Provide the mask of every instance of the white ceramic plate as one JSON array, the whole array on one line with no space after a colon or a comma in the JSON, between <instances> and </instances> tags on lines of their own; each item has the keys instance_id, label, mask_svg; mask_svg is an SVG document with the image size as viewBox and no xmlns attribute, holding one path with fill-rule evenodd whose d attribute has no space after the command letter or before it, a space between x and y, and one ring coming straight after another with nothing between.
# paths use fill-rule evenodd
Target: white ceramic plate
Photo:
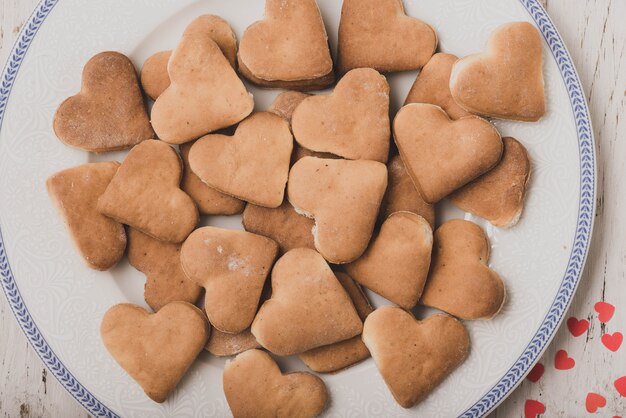
<instances>
[{"instance_id":1,"label":"white ceramic plate","mask_svg":"<svg viewBox=\"0 0 626 418\"><path fill-rule=\"evenodd\" d=\"M214 13L230 21L239 38L246 27L263 16L263 0L218 1L166 0L44 0L24 27L2 75L0 90L0 276L5 293L20 325L46 365L78 402L96 416L229 416L221 385L223 360L203 353L168 401L161 405L151 402L109 355L99 339L99 323L105 311L116 302L131 302L143 305L143 275L124 262L109 272L96 272L84 267L46 193L44 180L56 171L90 161L123 158L124 152L97 156L66 147L56 139L51 128L53 113L61 101L79 90L82 65L93 55L104 50L118 50L128 55L138 67L155 51L173 48L186 24L199 14ZM433 25L439 33L441 50L461 56L481 50L492 30L502 23L521 20L534 22L543 34L544 69L548 114L538 123L495 122L503 134L515 136L528 147L534 168L525 211L519 224L511 230L499 230L444 203L439 208L439 220L462 216L484 225L492 244L491 266L505 279L509 298L501 314L493 321L466 323L472 337L471 357L422 403L409 411L400 408L392 399L371 359L336 375L325 376L332 400L326 416L483 416L495 407L520 382L554 335L575 290L587 252L593 220L595 184L594 146L585 101L574 69L555 27L536 0L404 0L407 12ZM334 51L341 4L338 0L319 0ZM415 77L415 72L390 76L393 109L398 109ZM253 88L257 109L264 109L277 93ZM213 217L203 222L241 229L239 218ZM280 361L286 370L304 369L296 359Z\"/></svg>"}]
</instances>

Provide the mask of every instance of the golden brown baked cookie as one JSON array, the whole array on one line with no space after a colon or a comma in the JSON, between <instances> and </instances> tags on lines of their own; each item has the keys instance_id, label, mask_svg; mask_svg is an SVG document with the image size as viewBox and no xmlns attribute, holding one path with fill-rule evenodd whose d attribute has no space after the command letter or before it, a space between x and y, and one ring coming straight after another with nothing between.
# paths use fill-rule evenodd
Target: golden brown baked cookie
<instances>
[{"instance_id":1,"label":"golden brown baked cookie","mask_svg":"<svg viewBox=\"0 0 626 418\"><path fill-rule=\"evenodd\" d=\"M146 281L144 289L144 298L147 304L155 311L173 301L182 301L195 304L200 296L201 288L186 277L180 262L180 250L181 244L170 243L157 240L133 228L128 228L128 260L131 265L146 275Z\"/></svg>"},{"instance_id":2,"label":"golden brown baked cookie","mask_svg":"<svg viewBox=\"0 0 626 418\"><path fill-rule=\"evenodd\" d=\"M251 331L261 345L273 353L284 356L303 352L318 347L345 340L359 334L362 329L362 323L349 297L324 259L314 249L298 248L288 252L277 261L272 272L272 297L263 303L252 324Z\"/></svg>"},{"instance_id":3,"label":"golden brown baked cookie","mask_svg":"<svg viewBox=\"0 0 626 418\"><path fill-rule=\"evenodd\" d=\"M201 215L232 215L241 213L245 206L245 202L241 200L212 188L206 185L191 169L189 162L189 152L194 142L179 145L180 153L183 164L183 174L181 184L181 189L187 193L195 202Z\"/></svg>"},{"instance_id":4,"label":"golden brown baked cookie","mask_svg":"<svg viewBox=\"0 0 626 418\"><path fill-rule=\"evenodd\" d=\"M393 213L401 211L406 211L414 213L421 216L428 221L431 227L434 227L435 221L435 211L434 206L425 202L415 187L400 156L395 154L389 161L387 165L388 175L388 186L384 196L379 214L379 222L382 223Z\"/></svg>"},{"instance_id":5,"label":"golden brown baked cookie","mask_svg":"<svg viewBox=\"0 0 626 418\"><path fill-rule=\"evenodd\" d=\"M319 373L325 373L334 372L351 366L369 357L369 352L362 340L360 334L347 340L309 350L299 354L299 358L312 370ZM350 297L362 322L373 310L367 298L358 284L349 276L345 273L336 271L335 275Z\"/></svg>"},{"instance_id":6,"label":"golden brown baked cookie","mask_svg":"<svg viewBox=\"0 0 626 418\"><path fill-rule=\"evenodd\" d=\"M433 260L428 279L421 300L422 304L442 310L461 319L471 320L482 319L489 319L498 314L505 302L505 286L499 275L487 266L490 250L487 237L479 225L464 220L456 219L444 223L436 230L434 240Z\"/></svg>"},{"instance_id":7,"label":"golden brown baked cookie","mask_svg":"<svg viewBox=\"0 0 626 418\"><path fill-rule=\"evenodd\" d=\"M319 89L327 86L334 81L333 64L328 44L328 39L321 14L315 0L266 0L264 19L254 23L246 29L241 40L238 55L239 72L247 79L260 86L267 87L306 90Z\"/></svg>"},{"instance_id":8,"label":"golden brown baked cookie","mask_svg":"<svg viewBox=\"0 0 626 418\"><path fill-rule=\"evenodd\" d=\"M243 213L242 223L246 231L265 236L277 242L279 246L279 253L283 254L292 249L302 247L314 249L313 231L314 221L298 213L286 199L278 208L267 208L248 203Z\"/></svg>"},{"instance_id":9,"label":"golden brown baked cookie","mask_svg":"<svg viewBox=\"0 0 626 418\"><path fill-rule=\"evenodd\" d=\"M526 22L513 22L501 26L494 31L488 40L485 52L464 57L454 64L450 79L450 90L453 98L460 106L470 112L485 116L525 121L538 121L545 113L544 84L542 70L542 41L540 33L533 24Z\"/></svg>"},{"instance_id":10,"label":"golden brown baked cookie","mask_svg":"<svg viewBox=\"0 0 626 418\"><path fill-rule=\"evenodd\" d=\"M376 71L368 68L360 68L348 72L338 83L331 95L313 96L304 99L293 112L292 128L296 141L305 148L319 152L328 152L350 159L362 159L386 162L388 157L390 137L389 114L389 86L385 78Z\"/></svg>"},{"instance_id":11,"label":"golden brown baked cookie","mask_svg":"<svg viewBox=\"0 0 626 418\"><path fill-rule=\"evenodd\" d=\"M179 188L181 173L181 160L174 149L162 141L148 140L134 147L128 154L103 194L99 198L97 208L103 214L117 221L128 225L159 240L171 242L182 242L198 224L198 211L192 199Z\"/></svg>"},{"instance_id":12,"label":"golden brown baked cookie","mask_svg":"<svg viewBox=\"0 0 626 418\"><path fill-rule=\"evenodd\" d=\"M202 349L209 337L210 329L202 311L187 302L172 302L163 307L158 313L152 314L138 306L130 304L118 304L109 309L103 317L100 328L101 337L106 348L119 365L137 382L151 399L160 403L165 401L168 395L176 386Z\"/></svg>"},{"instance_id":13,"label":"golden brown baked cookie","mask_svg":"<svg viewBox=\"0 0 626 418\"><path fill-rule=\"evenodd\" d=\"M151 122L159 138L169 143L180 144L190 141L208 133L234 124L242 120L252 112L254 104L252 96L247 90L216 43L204 34L193 32L184 35L170 58L168 65L168 73L172 84L157 98L151 113Z\"/></svg>"},{"instance_id":14,"label":"golden brown baked cookie","mask_svg":"<svg viewBox=\"0 0 626 418\"><path fill-rule=\"evenodd\" d=\"M469 353L470 341L468 333L461 322L448 315L437 314L421 321L416 320L411 313L396 307L385 306L377 309L366 318L363 333L363 340L370 351L378 369L394 398L403 408L410 408L420 402L466 359Z\"/></svg>"},{"instance_id":15,"label":"golden brown baked cookie","mask_svg":"<svg viewBox=\"0 0 626 418\"><path fill-rule=\"evenodd\" d=\"M226 333L214 328L213 328L209 339L204 349L216 356L221 357L232 356L243 352L249 350L261 347L252 334L249 327L241 332L234 334Z\"/></svg>"},{"instance_id":16,"label":"golden brown baked cookie","mask_svg":"<svg viewBox=\"0 0 626 418\"><path fill-rule=\"evenodd\" d=\"M451 119L455 120L465 116L471 115L471 113L465 110L456 103L452 97L449 86L449 82L453 64L458 60L457 56L445 53L438 53L433 55L420 72L406 97L405 104L416 103L428 103L436 105L442 108L448 115Z\"/></svg>"},{"instance_id":17,"label":"golden brown baked cookie","mask_svg":"<svg viewBox=\"0 0 626 418\"><path fill-rule=\"evenodd\" d=\"M123 225L101 214L97 209L97 202L115 174L120 165L117 161L85 164L58 172L49 177L46 182L47 191L52 201L60 214L74 244L86 264L91 268L99 270L107 270L116 264L122 258L126 245L126 235Z\"/></svg>"},{"instance_id":18,"label":"golden brown baked cookie","mask_svg":"<svg viewBox=\"0 0 626 418\"><path fill-rule=\"evenodd\" d=\"M501 158L503 145L500 135L494 126L485 120L472 115L453 122L442 109L437 106L429 104L410 104L403 107L397 114L393 123L394 139L407 170L420 195L429 203L435 203L486 172L497 164Z\"/></svg>"},{"instance_id":19,"label":"golden brown baked cookie","mask_svg":"<svg viewBox=\"0 0 626 418\"><path fill-rule=\"evenodd\" d=\"M310 418L319 415L324 409L328 401L328 395L325 385L321 379L316 376L306 372L295 372L282 374L278 366L268 354L260 350L249 350L239 355L233 360L226 363L223 376L224 393L234 418Z\"/></svg>"},{"instance_id":20,"label":"golden brown baked cookie","mask_svg":"<svg viewBox=\"0 0 626 418\"><path fill-rule=\"evenodd\" d=\"M307 94L296 91L285 91L277 96L270 106L266 111L274 113L284 118L291 124L292 116L295 109L304 99L311 96Z\"/></svg>"},{"instance_id":21,"label":"golden brown baked cookie","mask_svg":"<svg viewBox=\"0 0 626 418\"><path fill-rule=\"evenodd\" d=\"M420 20L407 16L404 11L402 0L344 0L342 8L338 39L338 66L341 73L357 68L369 67L382 72L389 72L415 70L423 67L437 49L437 36L433 28Z\"/></svg>"},{"instance_id":22,"label":"golden brown baked cookie","mask_svg":"<svg viewBox=\"0 0 626 418\"><path fill-rule=\"evenodd\" d=\"M140 74L140 80L143 90L152 100L156 100L170 84L170 81L167 69L168 62L173 52L170 50L158 52L152 55L143 63Z\"/></svg>"},{"instance_id":23,"label":"golden brown baked cookie","mask_svg":"<svg viewBox=\"0 0 626 418\"><path fill-rule=\"evenodd\" d=\"M382 225L378 234L370 243L369 247L361 257L345 266L347 273L362 285L402 307L406 309L411 309L416 305L422 293L428 274L430 264L433 241L432 229L426 220L420 216L410 212L397 212L389 216Z\"/></svg>"},{"instance_id":24,"label":"golden brown baked cookie","mask_svg":"<svg viewBox=\"0 0 626 418\"><path fill-rule=\"evenodd\" d=\"M264 283L278 252L278 245L272 240L262 236L243 231L222 229L214 227L203 227L194 231L183 244L181 251L181 264L187 276L199 285L205 288L205 310L211 324L223 332L238 333L249 327L256 313Z\"/></svg>"},{"instance_id":25,"label":"golden brown baked cookie","mask_svg":"<svg viewBox=\"0 0 626 418\"><path fill-rule=\"evenodd\" d=\"M260 112L254 114L239 124L233 137L219 134L208 135L200 139L193 145L189 154L189 160L192 171L206 184L222 192L246 201L265 207L279 207L283 201L285 185L287 181L293 144L293 139L288 123L283 118L268 112Z\"/></svg>"},{"instance_id":26,"label":"golden brown baked cookie","mask_svg":"<svg viewBox=\"0 0 626 418\"><path fill-rule=\"evenodd\" d=\"M482 176L450 195L450 200L461 209L486 219L497 227L508 228L516 224L521 216L524 204L524 200L531 171L531 166L527 151L523 145L514 138L508 137L503 139L504 147L503 156L499 164Z\"/></svg>"},{"instance_id":27,"label":"golden brown baked cookie","mask_svg":"<svg viewBox=\"0 0 626 418\"><path fill-rule=\"evenodd\" d=\"M144 140L152 138L154 134L146 111L135 68L130 60L122 54L117 52L108 51L97 54L88 61L83 69L81 89L79 93L62 101L54 115L53 126L56 136L66 145L94 152L104 152L129 148Z\"/></svg>"},{"instance_id":28,"label":"golden brown baked cookie","mask_svg":"<svg viewBox=\"0 0 626 418\"><path fill-rule=\"evenodd\" d=\"M329 262L338 264L347 263L359 257L367 248L376 220L380 204L387 185L387 171L385 165L379 162L362 160L357 161L324 159L312 157L303 157L290 170L287 192L289 201L298 212L315 219L315 224L313 232L315 247Z\"/></svg>"}]
</instances>

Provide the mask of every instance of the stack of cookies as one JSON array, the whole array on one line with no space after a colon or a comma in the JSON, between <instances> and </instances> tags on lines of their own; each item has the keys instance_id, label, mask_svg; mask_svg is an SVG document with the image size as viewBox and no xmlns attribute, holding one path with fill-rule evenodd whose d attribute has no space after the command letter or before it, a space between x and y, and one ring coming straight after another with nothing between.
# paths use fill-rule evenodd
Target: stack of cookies
<instances>
[{"instance_id":1,"label":"stack of cookies","mask_svg":"<svg viewBox=\"0 0 626 418\"><path fill-rule=\"evenodd\" d=\"M523 21L504 25L492 34L483 52L463 58L437 51L437 34L431 26L405 14L401 0L343 0L336 65L331 57L325 25L315 0L266 0L265 17L249 26L238 43L229 23L217 16L202 15L189 24L174 50L157 52L144 63L139 78L131 60L118 52L101 52L84 66L81 91L60 104L53 121L55 133L64 144L95 153L131 148L123 162L91 163L61 171L47 179L47 189L88 267L107 271L124 257L146 276L144 298L154 313L132 304L115 305L103 316L101 338L113 357L155 402L164 402L203 349L216 356L237 356L226 364L223 376L224 394L235 417L316 416L323 411L330 395L320 377L308 372L282 374L272 357L296 355L315 373L337 372L371 356L397 403L408 409L422 400L469 356L470 337L462 321L493 319L503 307L506 293L503 280L488 266L490 246L484 230L473 222L457 219L436 225L437 202L447 199L463 210L503 228L513 227L521 216L531 167L526 149L516 138L503 138L486 117L536 122L545 113L540 36L535 27ZM421 69L400 111L390 116L390 88L383 74ZM290 89L279 94L269 109L256 112L246 82L266 88ZM201 216L242 214L243 231L199 226ZM417 321L411 310L420 304L442 312ZM389 300L388 306L372 308L363 287ZM330 94L303 93L332 86ZM154 101L149 115L143 94Z\"/></svg>"}]
</instances>

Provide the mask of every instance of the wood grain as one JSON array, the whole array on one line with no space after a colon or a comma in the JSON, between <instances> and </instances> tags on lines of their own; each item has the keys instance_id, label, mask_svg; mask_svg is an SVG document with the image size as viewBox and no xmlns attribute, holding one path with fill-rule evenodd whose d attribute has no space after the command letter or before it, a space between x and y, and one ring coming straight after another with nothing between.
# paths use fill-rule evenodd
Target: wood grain
<instances>
[{"instance_id":1,"label":"wood grain","mask_svg":"<svg viewBox=\"0 0 626 418\"><path fill-rule=\"evenodd\" d=\"M544 416L555 417L586 416L585 397L590 390L606 396L607 404L597 415L608 416L626 413L626 402L613 387L613 381L626 374L626 345L616 353L612 353L601 344L601 335L618 331L626 334L626 217L623 212L626 207L626 96L626 26L623 22L626 11L626 0L542 0L570 51L589 101L598 150L598 187L596 224L589 257L583 279L567 316L588 319L591 324L587 334L574 338L565 326L561 328L541 361L547 370L537 384L526 380L491 416L495 418L524 417L524 405L527 399L538 400L547 406ZM0 297L0 417L54 416L67 417L87 416L85 412L46 370L20 330L4 297ZM3 64L21 27L37 4L37 0L1 0L0 5L0 59ZM593 305L601 299L616 305L615 316L605 325L599 324ZM564 348L577 363L570 371L554 370L555 352Z\"/></svg>"}]
</instances>

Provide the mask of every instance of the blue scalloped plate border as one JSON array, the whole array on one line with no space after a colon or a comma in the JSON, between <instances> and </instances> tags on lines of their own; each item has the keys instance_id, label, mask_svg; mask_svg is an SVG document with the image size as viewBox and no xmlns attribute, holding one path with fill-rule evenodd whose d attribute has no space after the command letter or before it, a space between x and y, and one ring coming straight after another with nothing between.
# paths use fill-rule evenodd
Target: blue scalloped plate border
<instances>
[{"instance_id":1,"label":"blue scalloped plate border","mask_svg":"<svg viewBox=\"0 0 626 418\"><path fill-rule=\"evenodd\" d=\"M565 314L580 280L589 248L595 213L596 169L595 147L592 128L586 101L579 79L569 54L559 34L544 8L537 0L519 0L531 16L543 35L558 65L569 95L577 130L581 170L578 218L575 237L567 268L556 297L538 330L519 358L501 379L479 401L462 413L463 418L483 417L494 409L522 380L547 347ZM0 280L5 294L17 321L40 358L56 378L76 400L95 417L119 417L94 396L78 381L53 352L32 318L23 301L6 255L2 235L0 230ZM26 53L38 30L59 0L41 0L20 33L0 78L0 129L14 81Z\"/></svg>"}]
</instances>

